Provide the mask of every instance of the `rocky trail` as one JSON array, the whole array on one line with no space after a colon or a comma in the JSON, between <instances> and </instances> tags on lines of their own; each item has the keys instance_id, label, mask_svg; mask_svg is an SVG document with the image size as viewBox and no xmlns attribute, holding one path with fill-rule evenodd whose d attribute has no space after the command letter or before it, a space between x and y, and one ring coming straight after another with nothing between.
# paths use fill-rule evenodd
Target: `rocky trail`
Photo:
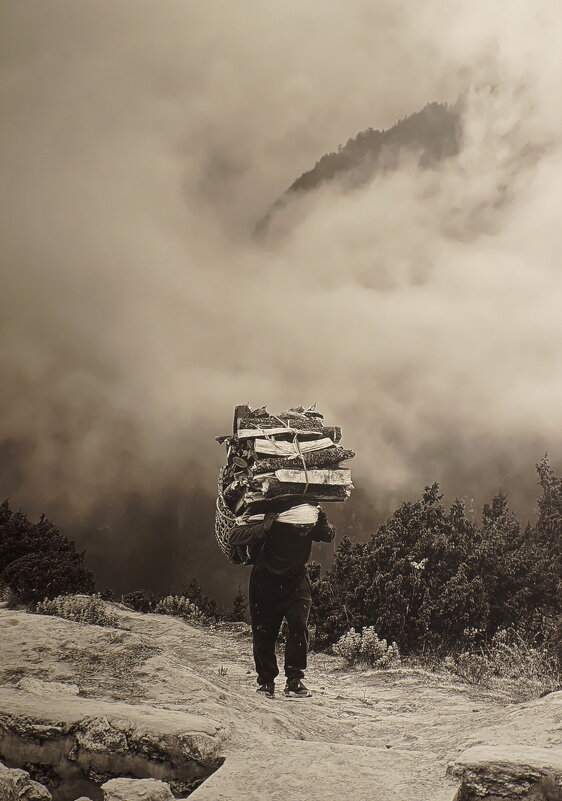
<instances>
[{"instance_id":1,"label":"rocky trail","mask_svg":"<svg viewBox=\"0 0 562 801\"><path fill-rule=\"evenodd\" d=\"M102 627L4 609L0 610L1 659L0 664L0 759L11 767L44 767L50 747L51 787L55 801L72 801L78 791L96 801L104 797L99 784L113 776L151 777L169 782L176 796L189 796L193 801L248 800L308 801L352 798L358 801L452 801L463 774L446 769L468 748L490 762L490 753L480 754L483 746L508 749L532 747L552 774L562 751L562 692L524 704L511 704L494 694L420 670L355 671L342 669L341 659L312 653L306 681L314 692L313 698L296 701L283 698L281 680L275 700L256 695L249 634L243 625L224 624L215 628L195 627L178 618L138 614L117 606L118 627ZM66 779L54 776L57 760L66 766Z\"/></svg>"}]
</instances>

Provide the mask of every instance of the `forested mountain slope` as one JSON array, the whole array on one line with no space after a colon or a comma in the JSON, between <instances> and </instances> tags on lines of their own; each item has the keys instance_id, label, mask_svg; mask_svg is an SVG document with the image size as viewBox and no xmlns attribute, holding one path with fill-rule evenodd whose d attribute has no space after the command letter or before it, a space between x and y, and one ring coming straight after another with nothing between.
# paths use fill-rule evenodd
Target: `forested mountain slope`
<instances>
[{"instance_id":1,"label":"forested mountain slope","mask_svg":"<svg viewBox=\"0 0 562 801\"><path fill-rule=\"evenodd\" d=\"M265 233L276 210L290 202L297 193L311 192L321 186L336 181L343 189L352 190L370 182L377 174L394 169L407 153L417 157L417 162L422 167L430 167L458 152L461 132L459 106L431 102L420 111L401 120L392 127L384 131L369 128L350 139L336 151L323 155L313 168L296 179L255 228L257 233Z\"/></svg>"}]
</instances>

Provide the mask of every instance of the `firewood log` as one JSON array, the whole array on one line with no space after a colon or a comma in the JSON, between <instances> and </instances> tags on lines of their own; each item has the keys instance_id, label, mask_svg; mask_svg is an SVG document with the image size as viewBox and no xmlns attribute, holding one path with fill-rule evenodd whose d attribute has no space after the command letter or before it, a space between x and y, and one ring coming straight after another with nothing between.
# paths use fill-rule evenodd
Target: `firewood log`
<instances>
[{"instance_id":1,"label":"firewood log","mask_svg":"<svg viewBox=\"0 0 562 801\"><path fill-rule=\"evenodd\" d=\"M293 484L306 484L336 486L351 486L351 469L343 469L316 469L307 471L303 470L287 469L282 469L275 471L275 478L284 483Z\"/></svg>"},{"instance_id":2,"label":"firewood log","mask_svg":"<svg viewBox=\"0 0 562 801\"><path fill-rule=\"evenodd\" d=\"M275 478L271 478L263 484L261 491L246 492L245 503L250 504L269 499L292 498L298 498L305 502L313 503L317 502L344 501L349 497L352 486L340 486L318 485L293 484L282 482Z\"/></svg>"},{"instance_id":3,"label":"firewood log","mask_svg":"<svg viewBox=\"0 0 562 801\"><path fill-rule=\"evenodd\" d=\"M264 454L277 457L290 457L297 456L301 453L316 451L326 448L332 447L334 443L329 437L300 442L282 440L259 438L254 441L254 452L257 454Z\"/></svg>"},{"instance_id":4,"label":"firewood log","mask_svg":"<svg viewBox=\"0 0 562 801\"><path fill-rule=\"evenodd\" d=\"M351 450L347 450L338 446L334 446L323 450L303 454L304 461L307 468L333 467L337 468L340 462L353 458L356 454ZM298 468L302 467L303 461L300 457L269 457L267 458L259 458L254 464L252 469L256 472L264 472L287 468Z\"/></svg>"},{"instance_id":5,"label":"firewood log","mask_svg":"<svg viewBox=\"0 0 562 801\"><path fill-rule=\"evenodd\" d=\"M251 416L243 417L238 418L237 422L238 430L257 427L264 428L276 428L282 426L298 430L321 430L323 426L322 420L316 416L310 417L303 415L290 415L284 413L278 416L271 415L255 417Z\"/></svg>"},{"instance_id":6,"label":"firewood log","mask_svg":"<svg viewBox=\"0 0 562 801\"><path fill-rule=\"evenodd\" d=\"M260 428L254 425L253 427L239 428L237 435L238 439L259 438L264 438L264 433L269 436L288 441L294 440L295 433L301 441L327 437L337 444L341 439L341 427L322 427L318 429L299 429L291 427L289 428L281 426Z\"/></svg>"}]
</instances>

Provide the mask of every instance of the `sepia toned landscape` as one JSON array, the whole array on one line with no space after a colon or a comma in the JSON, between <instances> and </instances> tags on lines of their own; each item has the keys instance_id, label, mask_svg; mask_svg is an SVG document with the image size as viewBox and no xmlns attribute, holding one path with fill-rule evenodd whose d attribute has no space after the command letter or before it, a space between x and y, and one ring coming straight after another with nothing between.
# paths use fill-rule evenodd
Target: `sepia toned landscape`
<instances>
[{"instance_id":1,"label":"sepia toned landscape","mask_svg":"<svg viewBox=\"0 0 562 801\"><path fill-rule=\"evenodd\" d=\"M200 0L4 0L0 7L1 198L0 255L0 801L315 801L562 801L562 274L560 267L562 18L556 0L522 0L518 3L364 0L205 3ZM275 575L283 592L302 603L298 633L288 600L272 630L269 674L258 668L262 611L274 608ZM271 668L274 643L288 683ZM257 604L255 575L269 576ZM298 639L300 663L287 655Z\"/></svg>"}]
</instances>

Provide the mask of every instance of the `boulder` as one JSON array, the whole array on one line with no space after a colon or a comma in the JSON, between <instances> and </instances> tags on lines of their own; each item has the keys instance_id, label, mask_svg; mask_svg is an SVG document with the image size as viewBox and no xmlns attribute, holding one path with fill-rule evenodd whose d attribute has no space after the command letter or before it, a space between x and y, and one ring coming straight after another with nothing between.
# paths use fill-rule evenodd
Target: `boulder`
<instances>
[{"instance_id":1,"label":"boulder","mask_svg":"<svg viewBox=\"0 0 562 801\"><path fill-rule=\"evenodd\" d=\"M461 780L461 785L458 795L459 801L479 801L483 799L507 801L562 801L562 750L521 745L507 745L505 746L474 746L463 752L455 761L450 763L447 770L448 774Z\"/></svg>"},{"instance_id":2,"label":"boulder","mask_svg":"<svg viewBox=\"0 0 562 801\"><path fill-rule=\"evenodd\" d=\"M108 781L101 786L104 793L104 801L175 801L169 786L167 783L153 779L140 779L119 778Z\"/></svg>"},{"instance_id":3,"label":"boulder","mask_svg":"<svg viewBox=\"0 0 562 801\"><path fill-rule=\"evenodd\" d=\"M18 769L10 769L0 763L0 799L3 801L52 801L51 793L42 785L32 780L28 772Z\"/></svg>"},{"instance_id":4,"label":"boulder","mask_svg":"<svg viewBox=\"0 0 562 801\"><path fill-rule=\"evenodd\" d=\"M117 776L130 775L150 776L166 781L172 778L188 783L199 777L204 778L220 764L220 753L227 735L225 728L213 720L181 711L117 702L108 702L69 696L42 696L6 687L0 687L0 758L52 765L56 772L94 773Z\"/></svg>"}]
</instances>

